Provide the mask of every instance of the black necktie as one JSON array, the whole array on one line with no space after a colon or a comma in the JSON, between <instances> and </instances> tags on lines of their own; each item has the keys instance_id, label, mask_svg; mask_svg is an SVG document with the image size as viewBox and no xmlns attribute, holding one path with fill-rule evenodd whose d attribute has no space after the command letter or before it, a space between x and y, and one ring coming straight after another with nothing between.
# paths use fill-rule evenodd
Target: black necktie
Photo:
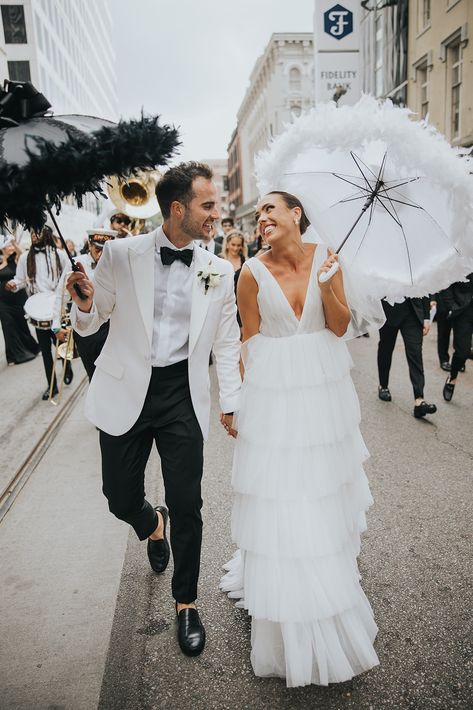
<instances>
[{"instance_id":1,"label":"black necktie","mask_svg":"<svg viewBox=\"0 0 473 710\"><path fill-rule=\"evenodd\" d=\"M170 265L176 260L182 261L186 266L190 267L192 262L193 254L193 250L191 249L177 250L166 247L161 247L160 252L161 258L163 265Z\"/></svg>"}]
</instances>

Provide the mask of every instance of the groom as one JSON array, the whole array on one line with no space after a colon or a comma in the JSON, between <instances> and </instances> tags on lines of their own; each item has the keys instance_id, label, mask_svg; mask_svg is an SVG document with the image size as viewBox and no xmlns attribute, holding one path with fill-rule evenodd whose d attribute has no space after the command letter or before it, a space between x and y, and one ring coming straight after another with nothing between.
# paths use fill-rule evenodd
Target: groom
<instances>
[{"instance_id":1,"label":"groom","mask_svg":"<svg viewBox=\"0 0 473 710\"><path fill-rule=\"evenodd\" d=\"M172 586L178 620L178 641L185 655L199 655L205 644L205 631L196 608L202 532L201 485L203 462L203 440L208 435L210 402L208 366L211 349L215 355L223 425L232 434L232 413L237 407L240 387L239 360L240 345L231 264L198 247L196 241L207 238L219 216L216 205L217 193L209 166L191 161L169 169L157 185L156 193L164 221L162 227L151 233L107 243L92 283L83 271L70 274L67 287L74 302L71 316L74 329L84 336L95 333L103 322L110 319L110 333L96 364L86 401L86 415L100 430L103 488L111 513L132 526L140 540L148 539L148 556L152 569L159 574L165 571L170 553L166 532L169 514L174 570ZM160 456L167 506L154 507L145 499L144 473L154 439ZM86 298L81 300L72 286L78 284Z\"/></svg>"}]
</instances>

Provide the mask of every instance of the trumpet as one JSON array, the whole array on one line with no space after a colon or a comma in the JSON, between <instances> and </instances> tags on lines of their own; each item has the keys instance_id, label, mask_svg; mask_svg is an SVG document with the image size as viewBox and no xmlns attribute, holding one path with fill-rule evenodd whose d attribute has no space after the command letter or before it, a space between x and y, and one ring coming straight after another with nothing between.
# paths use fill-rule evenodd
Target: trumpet
<instances>
[{"instance_id":1,"label":"trumpet","mask_svg":"<svg viewBox=\"0 0 473 710\"><path fill-rule=\"evenodd\" d=\"M78 352L74 340L72 327L69 313L65 299L66 285L66 280L65 278L61 295L61 328L66 329L67 333L65 341L61 343L58 337L56 340L55 351L53 359L53 366L50 380L49 401L56 406L60 404L64 385L67 363L78 357ZM56 371L56 364L58 359L62 359L62 367L60 381L56 400L53 395Z\"/></svg>"}]
</instances>

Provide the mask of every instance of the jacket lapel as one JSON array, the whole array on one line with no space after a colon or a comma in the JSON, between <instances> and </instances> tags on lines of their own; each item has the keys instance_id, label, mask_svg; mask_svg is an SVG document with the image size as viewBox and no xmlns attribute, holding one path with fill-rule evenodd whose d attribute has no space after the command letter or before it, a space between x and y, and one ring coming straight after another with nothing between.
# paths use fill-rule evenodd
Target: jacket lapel
<instances>
[{"instance_id":1,"label":"jacket lapel","mask_svg":"<svg viewBox=\"0 0 473 710\"><path fill-rule=\"evenodd\" d=\"M207 269L211 260L208 252L195 244L195 257L194 278L189 335L189 358L194 348L203 326L211 298L211 294L210 289L205 293L204 285L197 276L198 272L202 269ZM212 271L218 271L218 269L211 264Z\"/></svg>"},{"instance_id":2,"label":"jacket lapel","mask_svg":"<svg viewBox=\"0 0 473 710\"><path fill-rule=\"evenodd\" d=\"M151 346L153 333L154 301L155 287L154 282L155 262L154 264L156 240L158 229L148 234L136 238L136 244L132 240L128 248L128 255L137 301L145 329Z\"/></svg>"}]
</instances>

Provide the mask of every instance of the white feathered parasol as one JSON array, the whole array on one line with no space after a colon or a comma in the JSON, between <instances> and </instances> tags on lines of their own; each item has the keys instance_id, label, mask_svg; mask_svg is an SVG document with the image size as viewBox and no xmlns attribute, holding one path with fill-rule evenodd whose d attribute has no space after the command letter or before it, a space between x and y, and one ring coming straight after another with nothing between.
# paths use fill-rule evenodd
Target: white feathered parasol
<instances>
[{"instance_id":1,"label":"white feathered parasol","mask_svg":"<svg viewBox=\"0 0 473 710\"><path fill-rule=\"evenodd\" d=\"M473 180L467 163L432 126L411 119L409 110L394 107L390 101L380 103L366 95L354 106L336 107L333 103L323 104L296 120L256 160L257 185L261 195L273 190L284 190L299 197L316 233L314 241L325 242L337 251L343 246L341 259L342 267L348 266L351 280L374 299L383 298L392 301L434 293L462 279L473 270Z\"/></svg>"}]
</instances>

